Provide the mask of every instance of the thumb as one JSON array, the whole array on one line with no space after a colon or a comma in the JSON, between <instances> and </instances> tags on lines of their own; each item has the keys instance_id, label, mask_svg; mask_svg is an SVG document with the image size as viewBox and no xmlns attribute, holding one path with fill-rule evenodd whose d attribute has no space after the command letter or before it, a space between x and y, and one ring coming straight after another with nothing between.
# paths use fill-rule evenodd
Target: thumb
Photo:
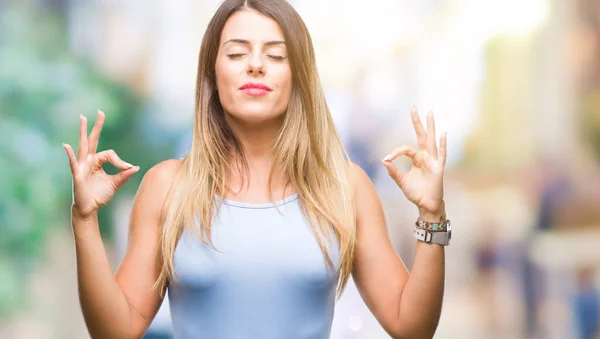
<instances>
[{"instance_id":1,"label":"thumb","mask_svg":"<svg viewBox=\"0 0 600 339\"><path fill-rule=\"evenodd\" d=\"M139 170L139 166L134 166L130 168L120 172L120 173L113 175L110 177L112 182L114 186L118 190L123 184L129 180L129 178Z\"/></svg>"},{"instance_id":2,"label":"thumb","mask_svg":"<svg viewBox=\"0 0 600 339\"><path fill-rule=\"evenodd\" d=\"M381 162L383 163L383 164L386 168L391 178L396 182L399 187L402 187L402 183L404 179L405 175L405 173L401 171L390 161L385 160Z\"/></svg>"}]
</instances>

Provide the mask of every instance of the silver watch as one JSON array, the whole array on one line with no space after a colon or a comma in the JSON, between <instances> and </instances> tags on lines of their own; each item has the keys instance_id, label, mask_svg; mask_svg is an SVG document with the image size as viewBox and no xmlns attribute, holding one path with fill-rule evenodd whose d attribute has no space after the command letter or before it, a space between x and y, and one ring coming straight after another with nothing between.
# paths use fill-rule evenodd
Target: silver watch
<instances>
[{"instance_id":1,"label":"silver watch","mask_svg":"<svg viewBox=\"0 0 600 339\"><path fill-rule=\"evenodd\" d=\"M435 232L419 228L415 224L413 231L415 238L426 243L433 243L442 245L447 246L450 244L452 230L451 229L451 224L448 220L447 225L447 231Z\"/></svg>"}]
</instances>

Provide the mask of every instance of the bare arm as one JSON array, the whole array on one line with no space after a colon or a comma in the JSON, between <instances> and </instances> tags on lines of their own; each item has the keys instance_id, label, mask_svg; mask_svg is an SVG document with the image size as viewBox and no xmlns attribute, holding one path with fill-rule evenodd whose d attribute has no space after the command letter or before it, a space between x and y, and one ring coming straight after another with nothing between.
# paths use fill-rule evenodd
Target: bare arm
<instances>
[{"instance_id":1,"label":"bare arm","mask_svg":"<svg viewBox=\"0 0 600 339\"><path fill-rule=\"evenodd\" d=\"M86 218L80 218L74 210L72 220L76 250L78 289L80 303L87 328L92 338L133 338L130 334L130 313L128 305L123 293L115 281L99 231L97 215Z\"/></svg>"},{"instance_id":2,"label":"bare arm","mask_svg":"<svg viewBox=\"0 0 600 339\"><path fill-rule=\"evenodd\" d=\"M85 321L92 338L113 338L118 339L141 338L150 324L162 302L159 292L151 289L159 274L156 262L158 245L159 219L159 212L176 167L176 160L171 160L157 165L147 172L135 198L131 215L128 245L126 253L115 275L113 275L99 231L97 215L84 219L73 213L73 225L76 247L78 280L80 301Z\"/></svg>"},{"instance_id":3,"label":"bare arm","mask_svg":"<svg viewBox=\"0 0 600 339\"><path fill-rule=\"evenodd\" d=\"M144 334L158 310L162 302L160 295L162 291L152 290L152 287L159 275L159 267L157 263L160 212L181 160L167 160L150 169L143 180L133 205L131 218L127 251L116 273L116 281L122 290L131 312L131 327L134 338L139 338Z\"/></svg>"},{"instance_id":4,"label":"bare arm","mask_svg":"<svg viewBox=\"0 0 600 339\"><path fill-rule=\"evenodd\" d=\"M113 151L95 152L104 119L103 113L99 112L97 121L89 137L89 144L87 136L87 120L81 117L80 142L77 158L69 145L65 145L73 177L73 193L72 222L76 251L79 297L84 318L89 332L92 338L126 339L141 338L155 315L161 303L160 292L150 290L158 275L156 257L160 210L178 164L176 160L165 161L151 168L143 179L134 201L130 224L129 243L125 257L116 275L113 274L98 227L98 209L110 201L119 187L139 169L124 162ZM113 177L108 175L102 169L102 163L108 161L123 171Z\"/></svg>"},{"instance_id":5,"label":"bare arm","mask_svg":"<svg viewBox=\"0 0 600 339\"><path fill-rule=\"evenodd\" d=\"M365 303L388 334L395 338L432 338L439 320L444 288L444 247L441 245L418 242L413 270L410 275L401 259L395 251L390 241L381 204L374 188L365 172L355 165L355 179L358 241L357 254L353 276L358 289ZM421 216L427 220L440 220L425 216Z\"/></svg>"},{"instance_id":6,"label":"bare arm","mask_svg":"<svg viewBox=\"0 0 600 339\"><path fill-rule=\"evenodd\" d=\"M443 245L418 242L413 270L410 275L391 245L381 205L374 188L367 175L355 164L352 169L355 190L357 217L357 235L358 243L356 265L353 273L358 288L366 303L387 332L395 338L432 338L437 328L440 316L444 289L445 261L445 253ZM432 111L427 114L427 131L422 123L415 107L411 111L411 119L415 129L419 150L405 145L395 150L382 160L390 175L407 198L418 207L420 218L426 221L436 221L445 216L445 207L443 197L443 176L447 150L447 137L445 132L441 135L439 150L437 145L434 119ZM409 172L401 172L392 162L395 158L405 155L412 159L412 166Z\"/></svg>"}]
</instances>

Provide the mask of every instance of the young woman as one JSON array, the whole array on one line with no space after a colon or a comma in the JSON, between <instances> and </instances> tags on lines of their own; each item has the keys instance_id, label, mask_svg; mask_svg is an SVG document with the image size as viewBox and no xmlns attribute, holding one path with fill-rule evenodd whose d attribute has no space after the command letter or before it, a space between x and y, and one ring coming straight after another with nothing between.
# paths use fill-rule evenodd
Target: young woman
<instances>
[{"instance_id":1,"label":"young woman","mask_svg":"<svg viewBox=\"0 0 600 339\"><path fill-rule=\"evenodd\" d=\"M414 108L411 113L419 148L401 146L384 158L383 164L408 199L417 206L420 218L413 228L419 241L413 270L410 275L389 240L382 208L375 189L362 169L349 162L328 110L318 76L311 38L301 18L285 0L224 0L206 29L199 56L193 141L189 154L181 160L167 160L152 167L143 178L132 209L127 253L114 276L99 233L97 212L139 168L122 161L113 150L96 152L105 115L100 111L89 137L86 117L80 118L80 137L77 157L69 145L65 145L73 177L72 225L75 237L80 301L86 324L93 338L141 338L160 305L167 290L176 338L287 338L329 338L335 303L351 274L365 302L385 330L394 338L432 338L440 316L444 284L444 247L449 241L449 229L445 216L442 183L446 152L446 135L442 135L438 149L433 117L428 113L426 130ZM403 174L391 162L402 155L412 158L413 168ZM123 171L109 177L100 166L108 161Z\"/></svg>"}]
</instances>

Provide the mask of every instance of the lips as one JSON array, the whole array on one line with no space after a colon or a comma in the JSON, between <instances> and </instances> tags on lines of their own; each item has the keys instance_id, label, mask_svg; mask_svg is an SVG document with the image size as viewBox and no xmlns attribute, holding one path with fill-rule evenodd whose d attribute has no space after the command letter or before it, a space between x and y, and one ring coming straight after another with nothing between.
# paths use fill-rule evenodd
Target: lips
<instances>
[{"instance_id":1,"label":"lips","mask_svg":"<svg viewBox=\"0 0 600 339\"><path fill-rule=\"evenodd\" d=\"M246 94L253 96L263 96L269 93L269 92L273 90L269 87L263 84L259 83L247 83L239 88L240 90Z\"/></svg>"}]
</instances>

